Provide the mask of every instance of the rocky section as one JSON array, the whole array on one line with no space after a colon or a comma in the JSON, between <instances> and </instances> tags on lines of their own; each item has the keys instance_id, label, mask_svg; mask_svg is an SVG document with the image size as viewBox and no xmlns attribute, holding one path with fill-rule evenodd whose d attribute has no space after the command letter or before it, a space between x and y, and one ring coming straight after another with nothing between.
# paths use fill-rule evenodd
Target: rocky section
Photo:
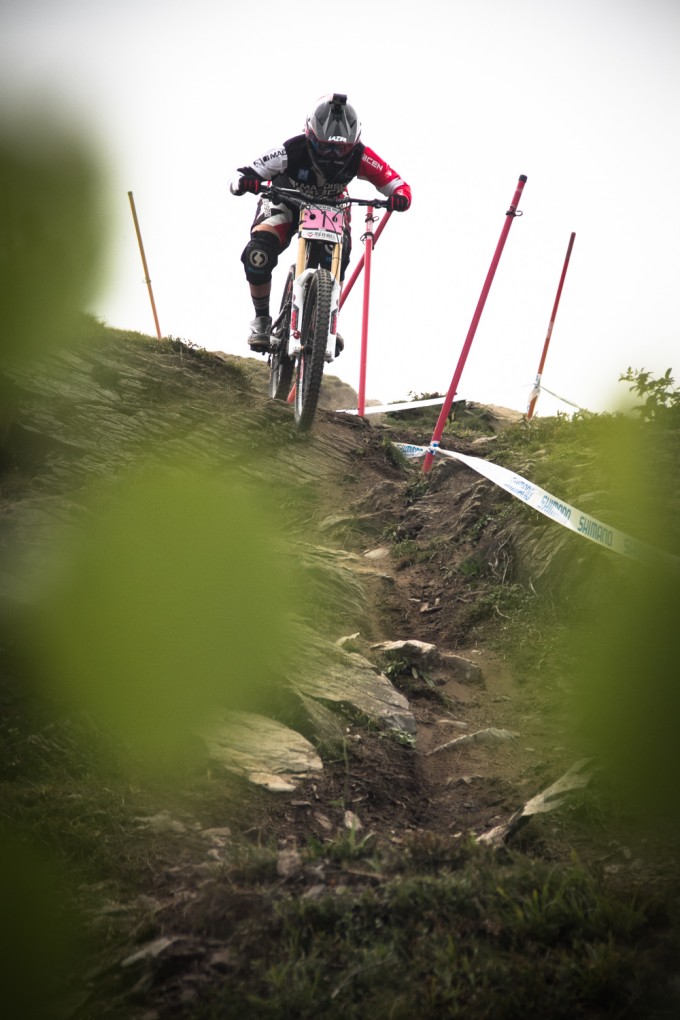
<instances>
[{"instance_id":1,"label":"rocky section","mask_svg":"<svg viewBox=\"0 0 680 1020\"><path fill-rule=\"evenodd\" d=\"M278 722L252 713L230 713L221 726L216 726L211 732L203 734L212 762L223 764L226 769L244 777L253 783L274 792L293 792L301 780L309 778L322 770L322 762L313 745L298 733Z\"/></svg>"}]
</instances>

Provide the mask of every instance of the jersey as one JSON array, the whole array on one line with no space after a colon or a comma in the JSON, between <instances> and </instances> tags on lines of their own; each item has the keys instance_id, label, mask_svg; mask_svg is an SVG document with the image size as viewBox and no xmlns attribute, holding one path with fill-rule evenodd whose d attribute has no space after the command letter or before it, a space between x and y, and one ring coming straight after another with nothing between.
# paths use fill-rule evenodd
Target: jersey
<instances>
[{"instance_id":1,"label":"jersey","mask_svg":"<svg viewBox=\"0 0 680 1020\"><path fill-rule=\"evenodd\" d=\"M356 178L368 181L382 194L387 197L399 188L406 191L410 199L410 187L389 164L363 143L358 143L347 162L329 179L315 166L310 153L305 134L299 134L287 140L280 146L269 150L250 165L238 168L238 175L259 176L264 181L269 181L275 186L295 188L306 198L320 200L339 197L346 189L349 183Z\"/></svg>"}]
</instances>

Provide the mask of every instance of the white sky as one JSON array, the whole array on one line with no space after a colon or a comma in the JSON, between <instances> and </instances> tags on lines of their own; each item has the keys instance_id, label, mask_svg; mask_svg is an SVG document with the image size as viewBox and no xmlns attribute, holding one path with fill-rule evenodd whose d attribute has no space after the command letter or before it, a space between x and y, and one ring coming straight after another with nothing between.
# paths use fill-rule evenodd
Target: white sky
<instances>
[{"instance_id":1,"label":"white sky","mask_svg":"<svg viewBox=\"0 0 680 1020\"><path fill-rule=\"evenodd\" d=\"M424 0L416 5L297 1L292 7L264 0L249 7L213 0L0 0L0 107L13 108L27 100L60 107L74 123L87 127L105 158L112 234L109 279L90 309L111 326L155 334L127 193L134 193L162 332L206 347L245 356L252 309L240 260L254 210L254 196L232 197L226 187L233 169L302 129L305 116L319 94L346 91L364 123L362 139L411 183L415 198L408 214L394 214L374 252L366 397L393 401L421 392L447 391L521 173L528 177L520 207L524 215L513 223L458 391L460 397L524 410L535 377L571 231L577 234L543 376L545 386L580 406L603 411L627 391L616 379L629 365L659 373L678 368L680 252L680 130L680 2L671 0ZM330 371L358 387L362 278L342 311L340 327L347 349ZM361 253L362 213L355 213L353 266ZM543 393L537 414L569 409ZM276 270L272 302L277 306L285 270ZM363 182L353 192L366 198L375 192Z\"/></svg>"}]
</instances>

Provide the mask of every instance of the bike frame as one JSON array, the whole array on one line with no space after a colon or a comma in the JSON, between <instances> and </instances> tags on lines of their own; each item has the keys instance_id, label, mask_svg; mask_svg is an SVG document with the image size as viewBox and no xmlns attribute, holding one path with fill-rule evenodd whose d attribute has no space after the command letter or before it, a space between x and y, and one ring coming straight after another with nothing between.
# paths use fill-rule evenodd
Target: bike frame
<instances>
[{"instance_id":1,"label":"bike frame","mask_svg":"<svg viewBox=\"0 0 680 1020\"><path fill-rule=\"evenodd\" d=\"M300 210L296 262L290 269L279 314L272 326L270 337L270 397L295 404L296 422L301 429L310 427L316 408L324 362L333 361L337 339L338 316L342 302L342 260L346 229L346 210L352 205L368 206L367 225L372 218L373 207L387 207L387 200L357 199L344 195L338 199L312 200L304 198L296 189L280 188L270 185L261 189L261 194L271 196L276 201L292 204ZM365 306L362 333L362 358L365 354L367 312ZM325 246L328 255L322 267L317 256L319 243ZM366 255L367 287L370 270L370 252Z\"/></svg>"},{"instance_id":2,"label":"bike frame","mask_svg":"<svg viewBox=\"0 0 680 1020\"><path fill-rule=\"evenodd\" d=\"M291 318L291 336L298 342L301 338L301 325L303 320L305 296L307 283L318 268L308 268L312 241L332 245L330 271L333 281L331 313L327 343L336 336L341 288L340 279L343 245L344 218L342 208L321 204L311 206L304 202L301 207L296 266L296 275L293 285L293 292ZM298 344L290 353L296 355L300 349Z\"/></svg>"}]
</instances>

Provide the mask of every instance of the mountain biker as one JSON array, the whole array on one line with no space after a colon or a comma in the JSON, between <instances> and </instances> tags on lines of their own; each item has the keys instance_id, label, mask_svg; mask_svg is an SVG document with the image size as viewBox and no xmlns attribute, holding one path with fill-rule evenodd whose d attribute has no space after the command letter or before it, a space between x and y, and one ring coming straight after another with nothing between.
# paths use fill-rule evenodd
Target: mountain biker
<instances>
[{"instance_id":1,"label":"mountain biker","mask_svg":"<svg viewBox=\"0 0 680 1020\"><path fill-rule=\"evenodd\" d=\"M405 212L411 204L411 188L382 158L360 141L361 126L356 113L344 94L334 93L320 98L307 118L304 132L267 151L250 165L239 167L230 183L231 194L259 193L263 183L269 181L275 186L297 189L302 197L320 200L340 197L353 179L367 180L389 199L388 210ZM283 201L274 202L266 196L260 198L252 226L250 239L241 256L256 316L250 326L249 344L252 351L265 354L269 349L271 278L280 253L287 248L298 227L299 209ZM346 210L341 282L349 262L351 244L349 210ZM345 346L338 335L335 355Z\"/></svg>"}]
</instances>

